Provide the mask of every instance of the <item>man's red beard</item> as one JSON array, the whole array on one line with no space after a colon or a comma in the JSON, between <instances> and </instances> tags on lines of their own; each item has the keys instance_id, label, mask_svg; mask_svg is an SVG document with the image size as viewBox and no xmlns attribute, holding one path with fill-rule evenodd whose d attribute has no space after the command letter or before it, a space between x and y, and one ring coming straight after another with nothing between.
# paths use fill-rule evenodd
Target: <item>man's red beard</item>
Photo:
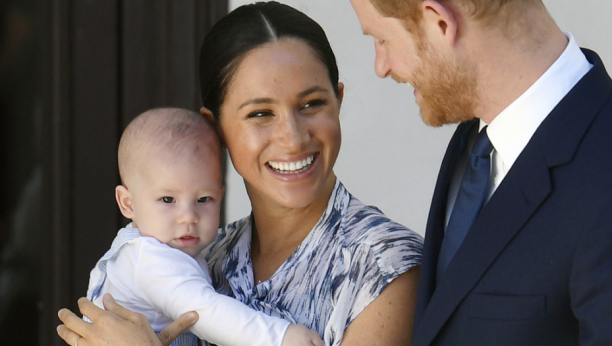
<instances>
[{"instance_id":1,"label":"man's red beard","mask_svg":"<svg viewBox=\"0 0 612 346\"><path fill-rule=\"evenodd\" d=\"M421 41L417 43L417 53L420 59L419 64L414 71L410 82L421 96L419 103L423 120L429 126L437 127L447 124L456 123L473 119L477 103L476 86L476 72L474 68L466 63L462 63L437 55ZM401 80L400 76L391 75L395 80Z\"/></svg>"}]
</instances>

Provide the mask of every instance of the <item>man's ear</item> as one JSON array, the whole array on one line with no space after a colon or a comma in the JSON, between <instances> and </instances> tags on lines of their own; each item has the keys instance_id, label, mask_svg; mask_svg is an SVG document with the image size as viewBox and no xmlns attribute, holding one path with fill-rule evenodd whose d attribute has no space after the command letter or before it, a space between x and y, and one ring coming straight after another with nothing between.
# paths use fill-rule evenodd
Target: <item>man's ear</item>
<instances>
[{"instance_id":1,"label":"man's ear","mask_svg":"<svg viewBox=\"0 0 612 346\"><path fill-rule=\"evenodd\" d=\"M438 1L432 0L424 0L421 4L421 9L423 13L423 21L424 29L429 38L432 39L432 35L442 38L448 46L452 47L456 44L458 29L458 23L456 15L453 11L452 5L448 3L443 4Z\"/></svg>"},{"instance_id":2,"label":"man's ear","mask_svg":"<svg viewBox=\"0 0 612 346\"><path fill-rule=\"evenodd\" d=\"M133 219L134 213L131 195L128 189L124 185L120 185L116 187L115 192L116 201L123 216L128 219Z\"/></svg>"},{"instance_id":3,"label":"man's ear","mask_svg":"<svg viewBox=\"0 0 612 346\"><path fill-rule=\"evenodd\" d=\"M226 148L227 147L220 127L219 121L216 119L211 111L205 107L201 107L200 112L203 117L212 125L215 131L219 137L221 142L221 147Z\"/></svg>"}]
</instances>

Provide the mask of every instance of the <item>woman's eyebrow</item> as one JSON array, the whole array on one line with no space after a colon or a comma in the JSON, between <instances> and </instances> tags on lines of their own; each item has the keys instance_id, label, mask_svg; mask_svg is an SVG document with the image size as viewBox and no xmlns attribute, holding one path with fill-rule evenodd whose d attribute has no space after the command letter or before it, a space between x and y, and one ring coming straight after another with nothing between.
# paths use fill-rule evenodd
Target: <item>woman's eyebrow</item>
<instances>
[{"instance_id":1,"label":"woman's eyebrow","mask_svg":"<svg viewBox=\"0 0 612 346\"><path fill-rule=\"evenodd\" d=\"M240 109L246 106L256 104L273 103L273 99L269 98L253 98L255 99L250 99L241 104L238 109Z\"/></svg>"},{"instance_id":2,"label":"woman's eyebrow","mask_svg":"<svg viewBox=\"0 0 612 346\"><path fill-rule=\"evenodd\" d=\"M271 98L253 98L255 99L250 99L246 101L237 108L240 109L244 107L249 105L260 104L265 104L274 103L274 100ZM320 86L315 86L299 93L297 96L301 98L313 93L318 92L330 93L329 92L329 90Z\"/></svg>"},{"instance_id":3,"label":"woman's eyebrow","mask_svg":"<svg viewBox=\"0 0 612 346\"><path fill-rule=\"evenodd\" d=\"M320 86L315 86L313 87L308 89L298 94L299 97L304 97L315 92L322 92L329 93L329 90Z\"/></svg>"}]
</instances>

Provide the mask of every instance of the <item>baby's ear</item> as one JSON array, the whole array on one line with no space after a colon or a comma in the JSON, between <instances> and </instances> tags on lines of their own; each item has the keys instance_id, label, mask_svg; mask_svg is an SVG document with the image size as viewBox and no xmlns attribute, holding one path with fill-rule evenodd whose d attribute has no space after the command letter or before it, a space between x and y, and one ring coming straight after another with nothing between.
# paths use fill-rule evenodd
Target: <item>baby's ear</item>
<instances>
[{"instance_id":1,"label":"baby's ear","mask_svg":"<svg viewBox=\"0 0 612 346\"><path fill-rule=\"evenodd\" d=\"M129 191L126 187L122 185L118 185L115 192L116 200L118 204L120 210L123 216L128 219L133 219L134 214L131 196Z\"/></svg>"}]
</instances>

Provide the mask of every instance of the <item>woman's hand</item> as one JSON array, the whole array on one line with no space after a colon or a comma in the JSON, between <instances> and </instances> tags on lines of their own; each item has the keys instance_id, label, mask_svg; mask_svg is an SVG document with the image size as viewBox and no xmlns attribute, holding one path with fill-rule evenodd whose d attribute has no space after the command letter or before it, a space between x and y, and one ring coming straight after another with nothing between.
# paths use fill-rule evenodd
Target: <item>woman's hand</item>
<instances>
[{"instance_id":1,"label":"woman's hand","mask_svg":"<svg viewBox=\"0 0 612 346\"><path fill-rule=\"evenodd\" d=\"M180 334L195 323L198 319L197 312L187 312L157 335L154 332L145 316L131 311L117 304L110 294L106 294L103 298L103 303L106 310L101 309L85 298L80 298L78 302L80 312L94 322L92 323L86 322L67 309L60 310L58 316L64 324L57 327L57 333L67 344L75 346L78 342L78 346L115 345L158 346L158 345L167 346Z\"/></svg>"}]
</instances>

